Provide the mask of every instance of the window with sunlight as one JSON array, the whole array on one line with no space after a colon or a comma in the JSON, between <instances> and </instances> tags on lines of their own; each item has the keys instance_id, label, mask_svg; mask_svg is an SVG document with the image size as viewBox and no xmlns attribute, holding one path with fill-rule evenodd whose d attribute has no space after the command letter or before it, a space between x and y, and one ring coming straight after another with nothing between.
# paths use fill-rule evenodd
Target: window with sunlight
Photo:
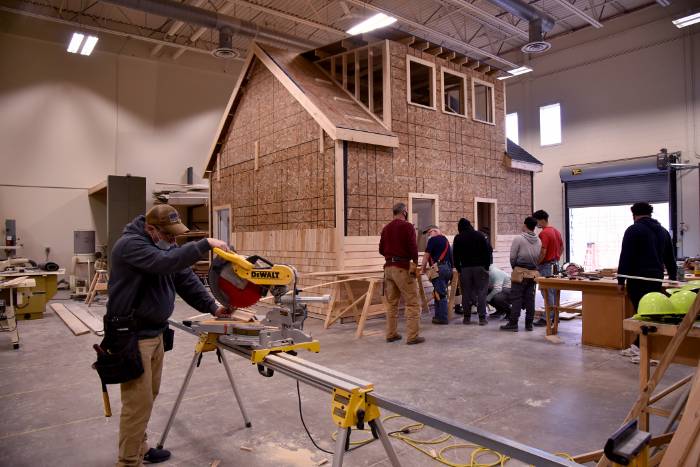
<instances>
[{"instance_id":1,"label":"window with sunlight","mask_svg":"<svg viewBox=\"0 0 700 467\"><path fill-rule=\"evenodd\" d=\"M506 137L516 144L519 144L518 121L518 114L516 113L506 114Z\"/></svg>"},{"instance_id":2,"label":"window with sunlight","mask_svg":"<svg viewBox=\"0 0 700 467\"><path fill-rule=\"evenodd\" d=\"M540 107L540 134L541 146L545 146L559 144L562 142L561 133L561 121L560 104L556 103L551 105Z\"/></svg>"}]
</instances>

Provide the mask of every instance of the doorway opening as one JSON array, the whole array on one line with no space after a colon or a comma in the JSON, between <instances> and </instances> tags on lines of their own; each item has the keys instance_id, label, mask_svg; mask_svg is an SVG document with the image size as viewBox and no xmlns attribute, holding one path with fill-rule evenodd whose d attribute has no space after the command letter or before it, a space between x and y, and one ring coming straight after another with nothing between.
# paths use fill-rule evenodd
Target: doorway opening
<instances>
[{"instance_id":1,"label":"doorway opening","mask_svg":"<svg viewBox=\"0 0 700 467\"><path fill-rule=\"evenodd\" d=\"M497 199L479 198L475 198L475 210L475 229L483 233L487 238L491 246L495 249L497 234L497 223L496 219L497 213Z\"/></svg>"}]
</instances>

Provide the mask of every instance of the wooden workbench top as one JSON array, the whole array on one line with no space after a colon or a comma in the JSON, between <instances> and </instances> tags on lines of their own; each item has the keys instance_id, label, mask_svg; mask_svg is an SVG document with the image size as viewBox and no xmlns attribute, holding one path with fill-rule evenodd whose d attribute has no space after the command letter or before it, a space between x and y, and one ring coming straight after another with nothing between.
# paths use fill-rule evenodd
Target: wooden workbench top
<instances>
[{"instance_id":1,"label":"wooden workbench top","mask_svg":"<svg viewBox=\"0 0 700 467\"><path fill-rule=\"evenodd\" d=\"M25 270L22 272L0 272L0 277L10 277L33 276L58 275L64 275L66 269L62 268L57 271L32 270Z\"/></svg>"}]
</instances>

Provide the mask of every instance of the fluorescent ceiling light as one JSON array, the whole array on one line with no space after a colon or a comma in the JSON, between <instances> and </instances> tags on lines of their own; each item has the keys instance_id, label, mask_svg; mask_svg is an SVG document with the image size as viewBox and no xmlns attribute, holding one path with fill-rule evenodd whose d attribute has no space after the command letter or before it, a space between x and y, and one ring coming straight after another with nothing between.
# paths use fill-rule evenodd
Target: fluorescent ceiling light
<instances>
[{"instance_id":1,"label":"fluorescent ceiling light","mask_svg":"<svg viewBox=\"0 0 700 467\"><path fill-rule=\"evenodd\" d=\"M81 55L89 56L92 52L95 46L98 41L98 37L94 36L88 36L83 46L81 51Z\"/></svg>"},{"instance_id":2,"label":"fluorescent ceiling light","mask_svg":"<svg viewBox=\"0 0 700 467\"><path fill-rule=\"evenodd\" d=\"M700 12L699 12L693 14L671 21L676 27L681 28L689 26L700 22Z\"/></svg>"},{"instance_id":3,"label":"fluorescent ceiling light","mask_svg":"<svg viewBox=\"0 0 700 467\"><path fill-rule=\"evenodd\" d=\"M499 80L503 80L516 76L531 72L534 70L526 66L520 66L522 67L515 68L507 71L508 75L503 76L496 78Z\"/></svg>"},{"instance_id":4,"label":"fluorescent ceiling light","mask_svg":"<svg viewBox=\"0 0 700 467\"><path fill-rule=\"evenodd\" d=\"M77 53L83 40L84 36L85 35L75 32L77 33L73 33L73 35L68 46L67 51L67 52L72 53Z\"/></svg>"},{"instance_id":5,"label":"fluorescent ceiling light","mask_svg":"<svg viewBox=\"0 0 700 467\"><path fill-rule=\"evenodd\" d=\"M526 66L522 66L508 71L509 74L513 76L517 76L534 71L532 69Z\"/></svg>"},{"instance_id":6,"label":"fluorescent ceiling light","mask_svg":"<svg viewBox=\"0 0 700 467\"><path fill-rule=\"evenodd\" d=\"M364 33L393 24L397 19L393 17L386 15L383 13L379 13L354 26L346 32L349 34L354 35Z\"/></svg>"}]
</instances>

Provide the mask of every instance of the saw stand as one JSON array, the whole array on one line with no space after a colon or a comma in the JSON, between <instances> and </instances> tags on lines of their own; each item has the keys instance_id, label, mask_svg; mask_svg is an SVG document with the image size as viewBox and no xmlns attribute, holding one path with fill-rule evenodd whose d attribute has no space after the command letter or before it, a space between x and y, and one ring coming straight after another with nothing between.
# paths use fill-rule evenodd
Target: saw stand
<instances>
[{"instance_id":1,"label":"saw stand","mask_svg":"<svg viewBox=\"0 0 700 467\"><path fill-rule=\"evenodd\" d=\"M183 382L163 433L157 445L157 449L162 449L192 376L196 367L200 365L202 357L205 352L215 351L218 359L223 365L245 422L245 427L251 427L252 425L244 407L230 368L223 352L219 345L218 341L220 334L212 333L203 333L195 347L195 352L187 373Z\"/></svg>"}]
</instances>

